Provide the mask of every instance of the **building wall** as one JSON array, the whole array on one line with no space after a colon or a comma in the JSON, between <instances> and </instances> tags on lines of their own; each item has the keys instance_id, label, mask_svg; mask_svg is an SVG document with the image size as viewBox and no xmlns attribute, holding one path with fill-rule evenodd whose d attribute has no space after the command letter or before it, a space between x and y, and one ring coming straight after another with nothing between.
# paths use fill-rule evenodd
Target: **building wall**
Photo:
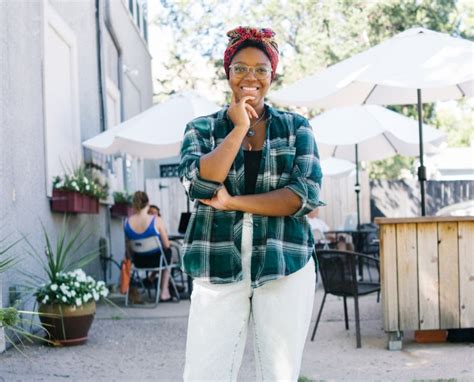
<instances>
[{"instance_id":1,"label":"building wall","mask_svg":"<svg viewBox=\"0 0 474 382\"><path fill-rule=\"evenodd\" d=\"M77 53L80 135L82 141L101 132L101 110L97 48L96 0L80 1L43 0L39 1L0 2L0 120L0 239L7 235L13 240L23 234L40 253L44 247L41 224L52 234L59 232L64 214L52 213L46 187L52 180L46 178L45 143L44 94L43 69L43 23L44 7L51 7L74 33L77 44ZM138 70L131 80L136 90L125 84L123 91L125 117L129 118L150 106L152 102L152 88L150 58L147 48L122 1L110 1L110 14L120 40L124 61L132 69ZM93 233L82 253L98 247L99 237L107 237L107 206L102 204L98 215L79 214L71 217L68 225L71 230L86 223L86 230ZM110 225L112 251L118 261L123 257L124 245L121 220L112 219ZM104 37L107 74L118 85L118 56L109 38ZM8 305L8 289L23 282L18 272L12 270L3 275L0 285L0 295L3 299L3 307ZM22 259L16 268L40 273L38 265L25 254L25 241L13 248L12 255ZM100 265L98 260L85 269L95 277L101 277ZM106 1L101 0L102 12L105 16ZM112 281L117 281L118 272L114 272Z\"/></svg>"}]
</instances>

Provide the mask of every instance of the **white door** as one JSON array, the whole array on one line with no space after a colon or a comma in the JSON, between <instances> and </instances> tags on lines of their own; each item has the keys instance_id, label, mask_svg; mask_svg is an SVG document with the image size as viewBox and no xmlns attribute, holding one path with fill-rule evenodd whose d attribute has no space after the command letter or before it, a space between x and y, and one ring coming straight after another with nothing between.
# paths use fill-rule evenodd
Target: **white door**
<instances>
[{"instance_id":1,"label":"white door","mask_svg":"<svg viewBox=\"0 0 474 382\"><path fill-rule=\"evenodd\" d=\"M157 178L155 179L147 179L146 184L146 191L150 199L150 203L157 205L160 209L162 217L170 234L175 234L178 232L179 220L182 212L187 212L187 197L179 178Z\"/></svg>"}]
</instances>

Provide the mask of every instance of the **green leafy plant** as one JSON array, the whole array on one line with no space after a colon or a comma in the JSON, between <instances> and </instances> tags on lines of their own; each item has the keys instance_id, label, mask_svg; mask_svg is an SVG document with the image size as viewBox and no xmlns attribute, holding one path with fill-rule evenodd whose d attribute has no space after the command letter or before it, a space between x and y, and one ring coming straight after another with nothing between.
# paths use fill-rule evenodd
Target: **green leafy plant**
<instances>
[{"instance_id":1,"label":"green leafy plant","mask_svg":"<svg viewBox=\"0 0 474 382\"><path fill-rule=\"evenodd\" d=\"M6 329L13 333L18 341L22 343L22 339L27 339L30 343L34 339L43 339L27 331L22 327L22 323L29 321L22 318L22 314L35 315L38 313L20 310L15 307L8 307L4 308L0 307L0 329ZM13 247L21 241L21 239L5 245L7 241L8 237L0 239L0 274L5 272L16 264L17 260L7 254ZM19 351L22 352L16 344L14 340L5 332L5 337L8 342Z\"/></svg>"},{"instance_id":2,"label":"green leafy plant","mask_svg":"<svg viewBox=\"0 0 474 382\"><path fill-rule=\"evenodd\" d=\"M113 193L114 203L117 204L132 204L132 195L127 193L128 192L115 192Z\"/></svg>"},{"instance_id":3,"label":"green leafy plant","mask_svg":"<svg viewBox=\"0 0 474 382\"><path fill-rule=\"evenodd\" d=\"M108 195L108 186L106 182L100 180L98 176L94 176L92 169L84 166L79 166L63 176L57 176L53 178L53 188L58 190L76 192L99 199L106 199Z\"/></svg>"},{"instance_id":4,"label":"green leafy plant","mask_svg":"<svg viewBox=\"0 0 474 382\"><path fill-rule=\"evenodd\" d=\"M99 256L99 249L97 248L90 251L78 258L78 254L91 237L91 233L84 234L85 223L81 225L70 233L68 233L68 218L66 215L63 220L62 226L56 238L55 246L52 239L43 224L41 224L44 242L44 252L40 253L25 236L24 239L27 244L26 253L36 260L46 275L45 276L30 272L23 272L29 279L30 286L34 291L35 296L44 286L54 284L58 285L63 282L68 272L82 268Z\"/></svg>"}]
</instances>

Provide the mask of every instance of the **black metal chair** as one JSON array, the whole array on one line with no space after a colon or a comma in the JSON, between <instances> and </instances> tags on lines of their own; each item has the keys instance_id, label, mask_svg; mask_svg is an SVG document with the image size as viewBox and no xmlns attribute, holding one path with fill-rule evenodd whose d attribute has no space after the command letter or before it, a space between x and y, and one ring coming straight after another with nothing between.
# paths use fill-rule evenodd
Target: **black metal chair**
<instances>
[{"instance_id":1,"label":"black metal chair","mask_svg":"<svg viewBox=\"0 0 474 382\"><path fill-rule=\"evenodd\" d=\"M316 252L324 290L324 296L319 311L312 335L311 340L313 342L325 302L328 294L342 297L344 305L344 312L346 331L349 327L346 297L354 297L354 302L357 348L361 347L360 325L359 312L359 296L380 292L381 287L380 283L379 260L373 257L356 252L335 250L317 250ZM357 264L362 260L370 270L367 277L362 281L358 281L357 268Z\"/></svg>"}]
</instances>

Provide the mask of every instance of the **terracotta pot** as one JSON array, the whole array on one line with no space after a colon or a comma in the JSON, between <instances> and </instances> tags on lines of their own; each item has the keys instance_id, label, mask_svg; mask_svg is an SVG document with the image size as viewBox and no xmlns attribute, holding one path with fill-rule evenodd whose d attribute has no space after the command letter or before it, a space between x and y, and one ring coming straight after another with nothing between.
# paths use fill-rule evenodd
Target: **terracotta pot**
<instances>
[{"instance_id":1,"label":"terracotta pot","mask_svg":"<svg viewBox=\"0 0 474 382\"><path fill-rule=\"evenodd\" d=\"M53 191L51 207L52 210L58 212L86 213L99 214L99 200L86 195L81 194L77 192L58 190L54 189Z\"/></svg>"},{"instance_id":2,"label":"terracotta pot","mask_svg":"<svg viewBox=\"0 0 474 382\"><path fill-rule=\"evenodd\" d=\"M86 342L88 337L88 333L94 318L96 310L95 300L79 307L55 304L40 304L38 310L40 314L40 320L47 333L47 338L52 341L55 345L69 346L82 344Z\"/></svg>"},{"instance_id":3,"label":"terracotta pot","mask_svg":"<svg viewBox=\"0 0 474 382\"><path fill-rule=\"evenodd\" d=\"M111 216L116 217L127 217L133 214L134 211L132 207L127 203L117 203L111 206Z\"/></svg>"}]
</instances>

